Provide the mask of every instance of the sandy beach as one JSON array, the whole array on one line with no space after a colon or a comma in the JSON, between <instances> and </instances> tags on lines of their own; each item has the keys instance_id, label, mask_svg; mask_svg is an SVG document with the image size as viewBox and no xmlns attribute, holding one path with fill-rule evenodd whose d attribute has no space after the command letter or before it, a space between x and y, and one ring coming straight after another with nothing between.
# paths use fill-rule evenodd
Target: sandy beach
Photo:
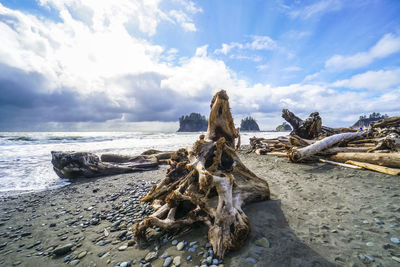
<instances>
[{"instance_id":1,"label":"sandy beach","mask_svg":"<svg viewBox=\"0 0 400 267\"><path fill-rule=\"evenodd\" d=\"M240 158L246 166L269 183L273 200L250 204L243 209L251 221L252 231L245 246L239 250L228 253L223 262L214 259L207 243L207 227L194 225L191 231L179 236L167 235L159 229L154 229L155 242L145 249L139 248L132 239L131 225L152 212L150 206L137 201L156 183L165 176L166 165L155 171L89 179L82 179L59 189L15 196L4 196L0 198L0 266L62 266L66 265L87 266L162 266L170 259L177 266L199 266L203 264L225 266L400 266L392 257L400 257L400 222L400 181L398 176L390 176L370 171L354 170L322 163L297 164L289 163L287 159L240 152Z\"/></svg>"}]
</instances>

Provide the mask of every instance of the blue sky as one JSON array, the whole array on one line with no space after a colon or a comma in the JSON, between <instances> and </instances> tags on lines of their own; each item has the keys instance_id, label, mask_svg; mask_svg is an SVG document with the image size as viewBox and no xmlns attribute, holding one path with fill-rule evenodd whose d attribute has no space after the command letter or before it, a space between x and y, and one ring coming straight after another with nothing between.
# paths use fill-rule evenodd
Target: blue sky
<instances>
[{"instance_id":1,"label":"blue sky","mask_svg":"<svg viewBox=\"0 0 400 267\"><path fill-rule=\"evenodd\" d=\"M377 112L399 115L400 107L400 1L371 0L355 1L334 0L294 1L273 0L269 1L231 1L150 0L82 1L76 0L0 1L0 35L4 41L0 45L0 130L147 130L152 129L175 130L178 116L195 111L207 115L211 97L217 90L226 89L231 99L231 107L237 124L244 117L250 115L256 118L262 129L272 129L282 122L280 115L282 108L288 108L303 118L313 111L320 111L325 126L350 126L361 115Z\"/></svg>"}]
</instances>

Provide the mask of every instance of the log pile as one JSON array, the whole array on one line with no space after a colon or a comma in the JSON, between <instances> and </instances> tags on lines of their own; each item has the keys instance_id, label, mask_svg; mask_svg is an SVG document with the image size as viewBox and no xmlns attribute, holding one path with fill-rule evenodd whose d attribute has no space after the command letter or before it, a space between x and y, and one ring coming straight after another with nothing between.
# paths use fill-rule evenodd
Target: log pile
<instances>
[{"instance_id":1,"label":"log pile","mask_svg":"<svg viewBox=\"0 0 400 267\"><path fill-rule=\"evenodd\" d=\"M191 148L177 150L171 157L169 162L170 166L165 177L159 184L154 186L150 191L141 201L151 202L155 212L144 220L135 224L134 229L134 234L139 245L146 242L153 227L159 227L169 231L183 231L186 227L190 227L195 223L202 223L208 226L208 238L217 257L223 258L226 252L242 247L250 232L250 224L246 215L242 210L242 206L250 202L265 200L269 199L270 195L269 187L266 180L258 177L243 164L237 155L235 149L235 143L239 135L234 125L226 92L222 90L216 94L212 100L208 124L207 135L201 135Z\"/></svg>"},{"instance_id":2,"label":"log pile","mask_svg":"<svg viewBox=\"0 0 400 267\"><path fill-rule=\"evenodd\" d=\"M288 157L293 162L320 161L347 167L367 169L397 176L400 172L400 116L386 118L372 125L364 131L357 131L353 129L345 128L340 128L336 129L323 126L319 114L316 112L310 114L309 118L303 121L288 110L284 108L282 115L292 126L293 130L288 137L281 137L272 139L256 138L257 137L250 138L250 145L251 147L249 151L261 155L265 154Z\"/></svg>"}]
</instances>

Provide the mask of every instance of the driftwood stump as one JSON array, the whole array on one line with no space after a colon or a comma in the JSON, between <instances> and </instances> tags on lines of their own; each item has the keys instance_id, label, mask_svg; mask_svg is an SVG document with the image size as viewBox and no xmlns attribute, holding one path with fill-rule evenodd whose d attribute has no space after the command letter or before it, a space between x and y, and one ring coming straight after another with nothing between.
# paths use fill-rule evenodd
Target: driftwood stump
<instances>
[{"instance_id":1,"label":"driftwood stump","mask_svg":"<svg viewBox=\"0 0 400 267\"><path fill-rule=\"evenodd\" d=\"M282 117L288 122L289 122L293 129L291 133L305 139L314 139L321 136L328 136L342 132L347 132L352 130L344 128L336 129L332 128L322 125L322 120L318 112L311 113L307 119L303 120L298 117L292 112L287 109L282 109Z\"/></svg>"},{"instance_id":2,"label":"driftwood stump","mask_svg":"<svg viewBox=\"0 0 400 267\"><path fill-rule=\"evenodd\" d=\"M197 222L202 222L209 227L208 238L213 247L216 257L223 258L227 251L240 248L248 237L250 230L249 220L241 208L244 204L255 201L268 200L270 195L269 188L267 181L258 177L243 164L235 152L235 140L238 136L233 121L226 92L222 90L212 98L207 134L201 135L199 140L194 143L193 147L186 149L180 149L171 156L169 169L165 178L141 200L151 202L155 212L134 226L134 234L138 241L143 241L146 237L146 231L149 227L156 226L169 230L179 229Z\"/></svg>"}]
</instances>

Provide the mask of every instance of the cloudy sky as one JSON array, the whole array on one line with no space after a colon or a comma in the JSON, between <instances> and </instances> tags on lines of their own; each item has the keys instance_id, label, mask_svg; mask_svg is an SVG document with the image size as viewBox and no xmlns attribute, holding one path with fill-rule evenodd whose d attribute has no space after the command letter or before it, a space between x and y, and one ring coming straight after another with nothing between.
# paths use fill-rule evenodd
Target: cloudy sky
<instances>
[{"instance_id":1,"label":"cloudy sky","mask_svg":"<svg viewBox=\"0 0 400 267\"><path fill-rule=\"evenodd\" d=\"M250 115L256 118L263 130L273 129L284 120L280 117L282 108L288 108L304 119L310 112L319 111L325 125L334 127L351 125L361 115L377 112L398 116L400 111L400 0L318 0L314 1L206 0L130 0L0 0L0 131L41 130L176 130L178 116L192 112L199 112L208 116L210 99L217 90L226 89L231 99L231 106L237 125L244 116Z\"/></svg>"}]
</instances>

